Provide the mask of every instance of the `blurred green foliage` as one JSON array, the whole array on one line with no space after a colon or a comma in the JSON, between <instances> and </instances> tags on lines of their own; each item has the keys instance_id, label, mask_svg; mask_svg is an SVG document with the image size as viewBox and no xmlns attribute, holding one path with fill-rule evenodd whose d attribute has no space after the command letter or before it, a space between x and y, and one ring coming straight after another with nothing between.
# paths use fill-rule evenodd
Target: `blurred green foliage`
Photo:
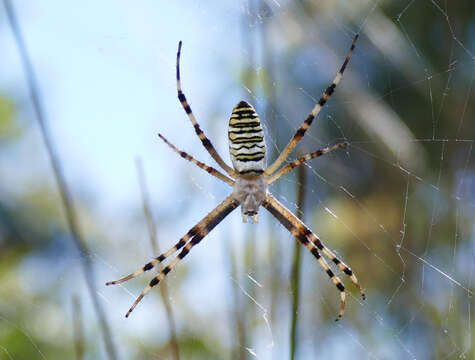
<instances>
[{"instance_id":1,"label":"blurred green foliage","mask_svg":"<svg viewBox=\"0 0 475 360\"><path fill-rule=\"evenodd\" d=\"M0 141L6 141L6 140L18 137L20 134L20 129L17 124L15 120L15 108L14 104L5 97L0 97Z\"/></svg>"}]
</instances>

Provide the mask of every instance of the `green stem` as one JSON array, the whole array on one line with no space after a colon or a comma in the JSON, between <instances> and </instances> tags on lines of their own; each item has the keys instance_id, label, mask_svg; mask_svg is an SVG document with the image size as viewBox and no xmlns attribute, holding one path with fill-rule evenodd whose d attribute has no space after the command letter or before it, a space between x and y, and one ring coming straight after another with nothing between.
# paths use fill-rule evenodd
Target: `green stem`
<instances>
[{"instance_id":1,"label":"green stem","mask_svg":"<svg viewBox=\"0 0 475 360\"><path fill-rule=\"evenodd\" d=\"M300 295L300 279L301 257L301 245L295 240L291 274L291 284L292 302L291 306L292 316L291 320L290 359L294 360L296 352L298 346L297 342L298 338L298 319ZM305 165L298 166L297 185L297 215L299 219L303 220L303 212L305 193Z\"/></svg>"}]
</instances>

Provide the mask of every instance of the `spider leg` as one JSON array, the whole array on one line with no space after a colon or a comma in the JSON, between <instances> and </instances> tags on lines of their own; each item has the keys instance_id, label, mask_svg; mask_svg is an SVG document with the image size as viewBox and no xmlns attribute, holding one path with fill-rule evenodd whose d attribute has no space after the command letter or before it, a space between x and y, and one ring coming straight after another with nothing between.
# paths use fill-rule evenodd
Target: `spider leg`
<instances>
[{"instance_id":1,"label":"spider leg","mask_svg":"<svg viewBox=\"0 0 475 360\"><path fill-rule=\"evenodd\" d=\"M348 143L340 143L331 147L327 147L301 157L294 161L290 163L271 176L267 181L267 185L271 184L294 169L296 167L312 159L328 153L335 150L348 146Z\"/></svg>"},{"instance_id":2,"label":"spider leg","mask_svg":"<svg viewBox=\"0 0 475 360\"><path fill-rule=\"evenodd\" d=\"M193 237L196 233L198 224L190 229L185 236L180 239L174 246L167 251L168 252L163 253L146 264L140 269L133 273L127 276L117 280L108 282L106 283L107 287L109 285L121 284L119 283L125 282L141 274L152 269L171 255L180 249L185 246L189 239Z\"/></svg>"},{"instance_id":3,"label":"spider leg","mask_svg":"<svg viewBox=\"0 0 475 360\"><path fill-rule=\"evenodd\" d=\"M180 58L181 52L182 42L180 41L178 46L176 68L177 90L178 94L178 98L187 115L191 121L194 127L196 133L200 139L203 145L212 157L230 177L236 178L239 175L229 166L228 166L217 152L214 147L210 141L203 132L200 127L191 109L183 92L181 87L180 70Z\"/></svg>"},{"instance_id":4,"label":"spider leg","mask_svg":"<svg viewBox=\"0 0 475 360\"><path fill-rule=\"evenodd\" d=\"M344 71L352 55L359 35L357 34L354 38L349 52L344 62L330 86L325 91L323 95L313 109L299 129L298 129L293 137L284 150L275 161L275 162L264 171L264 176L268 176L278 169L281 164L283 163L303 137L315 118L319 113L334 91L341 79Z\"/></svg>"},{"instance_id":5,"label":"spider leg","mask_svg":"<svg viewBox=\"0 0 475 360\"><path fill-rule=\"evenodd\" d=\"M318 250L320 250L344 271L358 288L362 294L363 298L366 298L356 278L349 267L348 267L338 259L336 257L333 253L322 244L316 235L312 233L308 227L296 217L282 204L276 199L272 195L268 194L266 199L262 205L266 209L285 227L305 246L311 251L337 288L340 292L341 302L341 308L337 318L336 319L337 321L341 319L344 312L346 295L345 292L345 288L338 276L335 275L324 258L322 258Z\"/></svg>"},{"instance_id":6,"label":"spider leg","mask_svg":"<svg viewBox=\"0 0 475 360\"><path fill-rule=\"evenodd\" d=\"M315 246L336 265L347 275L348 275L353 283L359 290L364 301L366 296L357 279L351 268L339 259L336 256L330 249L323 244L316 234L315 234L299 219L295 215L276 199L271 195L269 194L267 199L272 205L280 210L281 214L287 218L289 222L290 221L298 228L299 232L303 234L310 239Z\"/></svg>"},{"instance_id":7,"label":"spider leg","mask_svg":"<svg viewBox=\"0 0 475 360\"><path fill-rule=\"evenodd\" d=\"M348 266L343 262L337 258L335 254L328 248L323 244L316 234L307 229L309 231L308 236L311 240L323 253L326 256L343 271L347 275L348 275L353 283L358 289L364 301L366 299L366 295L364 291L361 287L355 275L349 266Z\"/></svg>"},{"instance_id":8,"label":"spider leg","mask_svg":"<svg viewBox=\"0 0 475 360\"><path fill-rule=\"evenodd\" d=\"M185 152L178 149L162 135L159 133L158 135L166 144L183 158L193 163L215 177L225 182L232 187L234 186L234 181L223 174L214 168L203 163L197 160L190 155Z\"/></svg>"},{"instance_id":9,"label":"spider leg","mask_svg":"<svg viewBox=\"0 0 475 360\"><path fill-rule=\"evenodd\" d=\"M192 247L196 245L216 226L229 214L241 204L236 199L232 193L220 204L188 232L188 234L192 233L190 241L186 244L182 242L185 237L181 239L179 243L183 243L180 247L175 246L167 253L176 248L175 251L184 246L183 250L181 251L173 261L163 268L161 272L151 280L149 284L136 300L126 314L127 318L137 305L149 291L161 281L177 264L180 261L188 254ZM160 257L158 257L143 268L146 268L149 264L147 270L151 269L154 266L153 263L158 264ZM141 274L143 269L137 272ZM108 283L108 284L117 283L117 282Z\"/></svg>"},{"instance_id":10,"label":"spider leg","mask_svg":"<svg viewBox=\"0 0 475 360\"><path fill-rule=\"evenodd\" d=\"M228 214L240 204L235 200L233 195L231 195L227 198L199 222L194 226L171 248L167 252L163 253L146 264L139 270L129 275L118 280L107 282L106 285L115 285L129 280L145 272L152 269L187 244L188 240L189 240L209 228L209 229L206 234L216 225L218 224L213 222L219 219L218 223Z\"/></svg>"}]
</instances>

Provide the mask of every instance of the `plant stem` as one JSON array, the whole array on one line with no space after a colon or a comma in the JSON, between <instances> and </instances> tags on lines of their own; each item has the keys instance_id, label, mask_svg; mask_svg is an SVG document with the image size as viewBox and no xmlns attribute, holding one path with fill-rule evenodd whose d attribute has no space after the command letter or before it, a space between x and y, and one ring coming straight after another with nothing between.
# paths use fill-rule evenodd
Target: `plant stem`
<instances>
[{"instance_id":1,"label":"plant stem","mask_svg":"<svg viewBox=\"0 0 475 360\"><path fill-rule=\"evenodd\" d=\"M300 294L300 279L301 257L301 246L298 241L295 241L291 273L291 285L292 301L291 308L292 316L291 320L290 359L294 360L298 345L297 343L298 335L298 322ZM297 215L299 219L303 221L303 213L305 193L305 172L306 166L303 164L298 167L297 180Z\"/></svg>"},{"instance_id":2,"label":"plant stem","mask_svg":"<svg viewBox=\"0 0 475 360\"><path fill-rule=\"evenodd\" d=\"M81 305L78 295L74 295L73 298L73 332L74 346L76 354L76 360L83 360L85 353L85 342L83 322L83 317Z\"/></svg>"},{"instance_id":3,"label":"plant stem","mask_svg":"<svg viewBox=\"0 0 475 360\"><path fill-rule=\"evenodd\" d=\"M147 185L145 177L145 173L141 159L137 157L136 162L137 171L142 198L143 208L144 213L147 223L152 249L155 254L160 254L160 249L157 236L156 225L153 219L151 210ZM169 299L168 290L166 282L162 282L158 288L162 298L165 309L170 330L170 345L174 360L180 360L178 340L177 342L176 325L172 307ZM158 271L162 271L162 266L159 265Z\"/></svg>"},{"instance_id":4,"label":"plant stem","mask_svg":"<svg viewBox=\"0 0 475 360\"><path fill-rule=\"evenodd\" d=\"M65 212L67 222L74 242L80 254L79 258L93 304L100 326L107 353L110 359L114 360L118 358L117 353L112 338L111 332L101 305L98 299L94 279L95 277L87 246L81 233L76 213L72 201L72 197L66 182L58 156L54 148L53 143L45 118L40 97L40 93L33 67L27 50L15 12L10 0L4 0L7 17L20 55L33 107L49 157Z\"/></svg>"}]
</instances>

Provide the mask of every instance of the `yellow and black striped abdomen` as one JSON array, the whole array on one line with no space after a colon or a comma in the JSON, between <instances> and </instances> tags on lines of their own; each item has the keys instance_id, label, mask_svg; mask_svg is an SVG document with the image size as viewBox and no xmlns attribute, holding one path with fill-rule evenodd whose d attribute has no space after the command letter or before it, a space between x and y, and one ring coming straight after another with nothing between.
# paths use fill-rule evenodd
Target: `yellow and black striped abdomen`
<instances>
[{"instance_id":1,"label":"yellow and black striped abdomen","mask_svg":"<svg viewBox=\"0 0 475 360\"><path fill-rule=\"evenodd\" d=\"M266 164L266 149L263 129L259 118L253 106L244 101L240 101L233 110L230 118L228 134L231 159L235 170L241 174L259 175L265 170Z\"/></svg>"}]
</instances>

